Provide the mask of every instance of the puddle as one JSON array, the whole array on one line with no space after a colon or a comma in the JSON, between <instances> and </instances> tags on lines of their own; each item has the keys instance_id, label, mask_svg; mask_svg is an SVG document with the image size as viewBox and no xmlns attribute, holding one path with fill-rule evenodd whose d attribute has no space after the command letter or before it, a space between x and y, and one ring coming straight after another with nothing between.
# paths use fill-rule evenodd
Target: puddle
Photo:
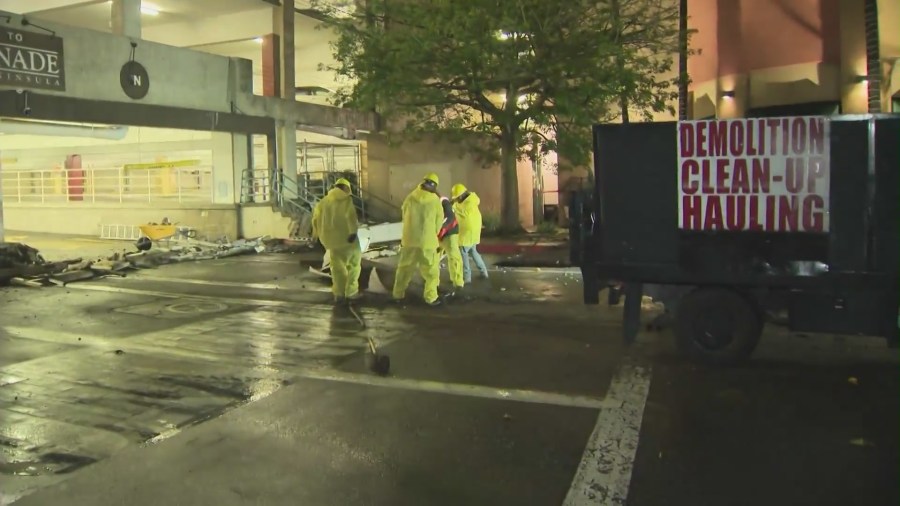
<instances>
[{"instance_id":1,"label":"puddle","mask_svg":"<svg viewBox=\"0 0 900 506\"><path fill-rule=\"evenodd\" d=\"M85 456L54 452L39 455L39 460L12 462L0 462L0 475L27 476L37 476L53 474L55 475L66 474L73 472L81 468L96 462L94 458Z\"/></svg>"}]
</instances>

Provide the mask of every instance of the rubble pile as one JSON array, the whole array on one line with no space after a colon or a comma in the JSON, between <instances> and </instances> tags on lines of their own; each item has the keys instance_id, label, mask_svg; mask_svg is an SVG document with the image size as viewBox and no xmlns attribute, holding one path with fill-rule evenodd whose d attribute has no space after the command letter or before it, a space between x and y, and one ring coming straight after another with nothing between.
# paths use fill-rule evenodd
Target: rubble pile
<instances>
[{"instance_id":1,"label":"rubble pile","mask_svg":"<svg viewBox=\"0 0 900 506\"><path fill-rule=\"evenodd\" d=\"M165 248L153 248L151 244L144 240L135 244L137 251L124 250L105 257L90 259L77 258L56 262L47 262L36 249L21 243L0 243L0 285L8 284L15 286L40 287L59 285L111 276L125 277L128 271L154 268L164 264L225 258L239 255L261 253L269 249L267 238L259 238L251 240L209 242L190 239L173 241Z\"/></svg>"}]
</instances>

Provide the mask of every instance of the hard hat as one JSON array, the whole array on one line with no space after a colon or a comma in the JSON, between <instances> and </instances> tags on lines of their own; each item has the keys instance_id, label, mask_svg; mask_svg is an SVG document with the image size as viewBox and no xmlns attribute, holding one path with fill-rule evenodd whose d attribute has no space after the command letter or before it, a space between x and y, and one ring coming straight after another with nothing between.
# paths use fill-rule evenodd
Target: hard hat
<instances>
[{"instance_id":1,"label":"hard hat","mask_svg":"<svg viewBox=\"0 0 900 506\"><path fill-rule=\"evenodd\" d=\"M436 173L428 173L424 178L425 181L431 181L435 186L439 186L439 179Z\"/></svg>"},{"instance_id":2,"label":"hard hat","mask_svg":"<svg viewBox=\"0 0 900 506\"><path fill-rule=\"evenodd\" d=\"M464 185L458 183L453 185L451 189L451 197L455 199L468 191Z\"/></svg>"},{"instance_id":3,"label":"hard hat","mask_svg":"<svg viewBox=\"0 0 900 506\"><path fill-rule=\"evenodd\" d=\"M351 183L345 178L339 178L339 179L335 181L334 186L345 186L349 188L351 187Z\"/></svg>"}]
</instances>

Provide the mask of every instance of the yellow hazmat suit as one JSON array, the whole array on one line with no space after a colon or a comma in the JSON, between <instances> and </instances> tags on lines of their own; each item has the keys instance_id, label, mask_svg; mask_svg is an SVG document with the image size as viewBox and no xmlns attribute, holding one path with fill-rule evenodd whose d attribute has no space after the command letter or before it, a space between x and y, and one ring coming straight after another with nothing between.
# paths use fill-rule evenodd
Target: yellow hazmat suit
<instances>
[{"instance_id":1,"label":"yellow hazmat suit","mask_svg":"<svg viewBox=\"0 0 900 506\"><path fill-rule=\"evenodd\" d=\"M438 287L440 279L440 265L437 251L439 246L438 234L444 219L444 215L440 199L436 194L425 190L419 186L408 195L402 205L402 221L403 225L398 267L393 292L393 299L402 299L417 269L424 281L424 300L431 305L438 299Z\"/></svg>"},{"instance_id":2,"label":"yellow hazmat suit","mask_svg":"<svg viewBox=\"0 0 900 506\"><path fill-rule=\"evenodd\" d=\"M312 225L313 238L318 238L330 255L332 283L332 290L336 300L355 297L359 292L358 284L361 268L361 251L356 235L358 231L358 221L356 211L350 193L336 186L316 205L313 212ZM339 180L337 184L341 184L343 180ZM345 185L349 188L349 182Z\"/></svg>"},{"instance_id":3,"label":"yellow hazmat suit","mask_svg":"<svg viewBox=\"0 0 900 506\"><path fill-rule=\"evenodd\" d=\"M451 201L447 197L442 197L441 201L444 214L444 221L442 225L440 236L440 242L443 253L447 255L447 266L451 282L456 290L462 289L464 285L464 281L463 260L459 243L459 226L457 218L454 214Z\"/></svg>"},{"instance_id":4,"label":"yellow hazmat suit","mask_svg":"<svg viewBox=\"0 0 900 506\"><path fill-rule=\"evenodd\" d=\"M451 193L452 198L458 202L452 207L459 223L459 244L462 258L464 283L470 283L472 279L472 270L470 259L475 261L475 266L480 272L483 278L488 279L488 273L486 265L477 248L481 241L482 217L479 207L480 199L474 192L469 192L461 183L453 186ZM458 201L462 197L464 197L462 201Z\"/></svg>"},{"instance_id":5,"label":"yellow hazmat suit","mask_svg":"<svg viewBox=\"0 0 900 506\"><path fill-rule=\"evenodd\" d=\"M464 201L455 203L453 208L460 226L459 237L459 244L463 247L467 247L480 244L482 228L482 215L479 208L480 200L478 196L473 192L468 192L468 195Z\"/></svg>"}]
</instances>

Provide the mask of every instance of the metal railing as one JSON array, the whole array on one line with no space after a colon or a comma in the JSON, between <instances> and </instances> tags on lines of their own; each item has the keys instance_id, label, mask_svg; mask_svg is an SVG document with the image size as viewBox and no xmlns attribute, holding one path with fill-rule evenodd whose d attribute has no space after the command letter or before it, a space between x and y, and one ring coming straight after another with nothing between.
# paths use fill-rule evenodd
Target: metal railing
<instances>
[{"instance_id":1,"label":"metal railing","mask_svg":"<svg viewBox=\"0 0 900 506\"><path fill-rule=\"evenodd\" d=\"M0 171L0 186L5 203L58 204L71 205L101 203L211 203L213 198L212 167L174 167L150 169L99 168L19 171Z\"/></svg>"},{"instance_id":2,"label":"metal railing","mask_svg":"<svg viewBox=\"0 0 900 506\"><path fill-rule=\"evenodd\" d=\"M293 219L292 234L302 238L309 233L311 211L333 186L336 180L343 177L350 180L354 203L363 222L367 222L372 218L380 218L370 215L369 203L379 202L382 208L398 210L397 206L362 189L358 184L359 174L348 171L341 172L325 171L302 172L293 176L276 169L247 169L242 174L241 203L268 203Z\"/></svg>"}]
</instances>

